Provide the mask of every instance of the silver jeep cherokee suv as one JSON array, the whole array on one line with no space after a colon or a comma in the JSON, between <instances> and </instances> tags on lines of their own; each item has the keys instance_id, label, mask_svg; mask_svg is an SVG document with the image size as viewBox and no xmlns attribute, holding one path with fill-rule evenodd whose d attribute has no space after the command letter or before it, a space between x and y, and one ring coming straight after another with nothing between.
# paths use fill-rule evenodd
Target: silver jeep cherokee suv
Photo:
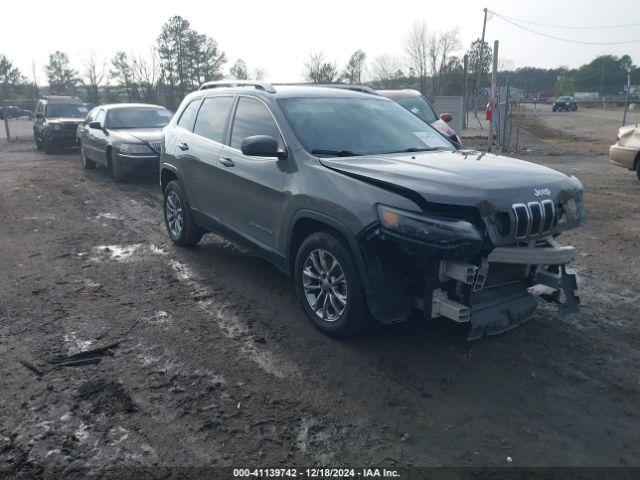
<instances>
[{"instance_id":1,"label":"silver jeep cherokee suv","mask_svg":"<svg viewBox=\"0 0 640 480\"><path fill-rule=\"evenodd\" d=\"M249 247L294 278L298 299L312 323L330 336L350 336L376 321L394 324L420 312L426 320L441 317L470 325L469 339L505 331L531 318L537 304L530 287L542 284L543 298L558 303L562 314L577 311L576 278L565 269L574 256L574 247L560 245L554 240L562 231L582 225L585 214L582 185L576 178L533 163L469 150L456 150L446 137L390 99L349 90L246 82L210 82L186 97L163 133L160 174L166 229L176 245L195 245L206 231L216 232Z\"/></svg>"}]
</instances>

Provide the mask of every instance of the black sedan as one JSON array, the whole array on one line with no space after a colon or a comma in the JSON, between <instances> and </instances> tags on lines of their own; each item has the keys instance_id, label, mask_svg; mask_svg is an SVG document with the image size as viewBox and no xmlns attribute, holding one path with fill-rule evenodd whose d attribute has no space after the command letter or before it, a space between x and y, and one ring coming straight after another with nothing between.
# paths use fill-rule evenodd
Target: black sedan
<instances>
[{"instance_id":1,"label":"black sedan","mask_svg":"<svg viewBox=\"0 0 640 480\"><path fill-rule=\"evenodd\" d=\"M161 106L148 104L112 104L97 107L90 111L86 118L78 127L77 136L83 167L89 169L101 164L109 168L117 181L123 181L128 174L158 173L162 129L171 119L173 113Z\"/></svg>"},{"instance_id":2,"label":"black sedan","mask_svg":"<svg viewBox=\"0 0 640 480\"><path fill-rule=\"evenodd\" d=\"M557 98L552 107L552 112L563 111L576 111L578 108L577 104L573 98L569 96L562 96Z\"/></svg>"}]
</instances>

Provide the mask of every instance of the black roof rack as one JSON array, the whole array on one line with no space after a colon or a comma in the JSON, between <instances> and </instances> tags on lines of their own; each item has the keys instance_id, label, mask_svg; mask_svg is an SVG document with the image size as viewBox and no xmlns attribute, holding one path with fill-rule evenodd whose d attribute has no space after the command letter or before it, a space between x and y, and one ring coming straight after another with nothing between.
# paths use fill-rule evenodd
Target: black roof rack
<instances>
[{"instance_id":1,"label":"black roof rack","mask_svg":"<svg viewBox=\"0 0 640 480\"><path fill-rule=\"evenodd\" d=\"M376 90L366 85L354 84L344 84L342 83L328 84L306 83L276 83L272 85L291 86L307 86L312 87L333 88L356 91L370 94L375 95L379 95Z\"/></svg>"},{"instance_id":2,"label":"black roof rack","mask_svg":"<svg viewBox=\"0 0 640 480\"><path fill-rule=\"evenodd\" d=\"M75 96L71 96L51 95L46 95L41 98L50 102L54 102L58 101L63 102L72 102L85 103L84 101L79 98Z\"/></svg>"},{"instance_id":3,"label":"black roof rack","mask_svg":"<svg viewBox=\"0 0 640 480\"><path fill-rule=\"evenodd\" d=\"M277 93L273 87L270 83L246 80L222 80L220 81L212 81L206 82L200 86L199 90L203 90L217 88L247 87L253 87L256 89L264 91L268 93Z\"/></svg>"}]
</instances>

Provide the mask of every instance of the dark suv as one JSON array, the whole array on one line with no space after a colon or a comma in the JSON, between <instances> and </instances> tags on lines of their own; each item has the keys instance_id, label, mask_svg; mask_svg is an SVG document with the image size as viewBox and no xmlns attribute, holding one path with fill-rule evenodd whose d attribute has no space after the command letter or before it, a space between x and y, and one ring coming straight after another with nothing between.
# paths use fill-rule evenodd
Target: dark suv
<instances>
[{"instance_id":1,"label":"dark suv","mask_svg":"<svg viewBox=\"0 0 640 480\"><path fill-rule=\"evenodd\" d=\"M469 339L501 332L530 319L537 302L527 289L540 283L546 300L558 302L562 313L577 311L576 278L564 268L574 255L574 247L557 245L555 237L565 230L581 225L585 215L581 183L574 177L532 163L474 151L455 150L447 140L421 120L390 99L342 89L290 86L274 87L266 83L212 82L186 97L163 133L160 180L164 198L164 219L169 236L177 245L195 245L208 230L242 242L294 278L298 298L308 317L323 333L348 337L375 321L393 323L421 314L426 320L443 317L470 325Z\"/></svg>"},{"instance_id":2,"label":"dark suv","mask_svg":"<svg viewBox=\"0 0 640 480\"><path fill-rule=\"evenodd\" d=\"M552 106L552 111L555 112L560 111L560 112L564 111L566 112L573 111L577 111L578 107L573 97L567 96L561 96L556 99Z\"/></svg>"},{"instance_id":3,"label":"dark suv","mask_svg":"<svg viewBox=\"0 0 640 480\"><path fill-rule=\"evenodd\" d=\"M46 96L39 100L37 104L33 128L35 142L38 149L43 149L48 154L53 153L56 148L76 145L76 134L77 128L90 110L89 106L77 97L63 96Z\"/></svg>"}]
</instances>

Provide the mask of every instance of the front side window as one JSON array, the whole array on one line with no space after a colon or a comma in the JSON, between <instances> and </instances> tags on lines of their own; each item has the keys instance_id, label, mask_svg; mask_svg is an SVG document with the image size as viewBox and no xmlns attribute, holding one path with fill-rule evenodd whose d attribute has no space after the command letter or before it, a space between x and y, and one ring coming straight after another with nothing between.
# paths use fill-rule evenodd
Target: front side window
<instances>
[{"instance_id":1,"label":"front side window","mask_svg":"<svg viewBox=\"0 0 640 480\"><path fill-rule=\"evenodd\" d=\"M424 121L430 124L438 119L438 118L435 112L426 100L420 96L408 96L406 97L401 97L393 98L396 102Z\"/></svg>"},{"instance_id":2,"label":"front side window","mask_svg":"<svg viewBox=\"0 0 640 480\"><path fill-rule=\"evenodd\" d=\"M89 110L87 106L84 104L73 103L69 104L59 103L49 103L46 107L45 114L47 118L66 117L81 118L85 117Z\"/></svg>"},{"instance_id":3,"label":"front side window","mask_svg":"<svg viewBox=\"0 0 640 480\"><path fill-rule=\"evenodd\" d=\"M268 109L261 101L254 99L245 97L241 97L237 107L234 119L231 138L231 147L240 150L242 142L246 137L257 135L267 135L279 140L280 136L278 128L276 123Z\"/></svg>"},{"instance_id":4,"label":"front side window","mask_svg":"<svg viewBox=\"0 0 640 480\"><path fill-rule=\"evenodd\" d=\"M107 115L106 123L106 127L110 129L124 129L147 128L161 128L167 125L172 116L171 112L165 108L143 107L131 107L129 108L118 108L110 110Z\"/></svg>"},{"instance_id":5,"label":"front side window","mask_svg":"<svg viewBox=\"0 0 640 480\"><path fill-rule=\"evenodd\" d=\"M345 97L302 97L298 98L285 98L278 101L287 119L299 140L308 152L317 155L340 156L349 156L433 150L453 150L451 143L429 125L393 101L379 98Z\"/></svg>"},{"instance_id":6,"label":"front side window","mask_svg":"<svg viewBox=\"0 0 640 480\"><path fill-rule=\"evenodd\" d=\"M217 142L222 143L224 139L225 128L229 112L233 102L233 97L229 96L227 97L215 97L205 99L198 113L194 129L194 133Z\"/></svg>"},{"instance_id":7,"label":"front side window","mask_svg":"<svg viewBox=\"0 0 640 480\"><path fill-rule=\"evenodd\" d=\"M104 127L105 117L106 116L105 111L101 109L95 115L95 121L99 123L100 125Z\"/></svg>"},{"instance_id":8,"label":"front side window","mask_svg":"<svg viewBox=\"0 0 640 480\"><path fill-rule=\"evenodd\" d=\"M194 124L201 102L201 98L193 101L185 108L178 121L177 125L190 131L193 131Z\"/></svg>"},{"instance_id":9,"label":"front side window","mask_svg":"<svg viewBox=\"0 0 640 480\"><path fill-rule=\"evenodd\" d=\"M88 124L93 121L94 121L98 110L97 108L93 109L87 114L87 115L83 123L84 124Z\"/></svg>"}]
</instances>

